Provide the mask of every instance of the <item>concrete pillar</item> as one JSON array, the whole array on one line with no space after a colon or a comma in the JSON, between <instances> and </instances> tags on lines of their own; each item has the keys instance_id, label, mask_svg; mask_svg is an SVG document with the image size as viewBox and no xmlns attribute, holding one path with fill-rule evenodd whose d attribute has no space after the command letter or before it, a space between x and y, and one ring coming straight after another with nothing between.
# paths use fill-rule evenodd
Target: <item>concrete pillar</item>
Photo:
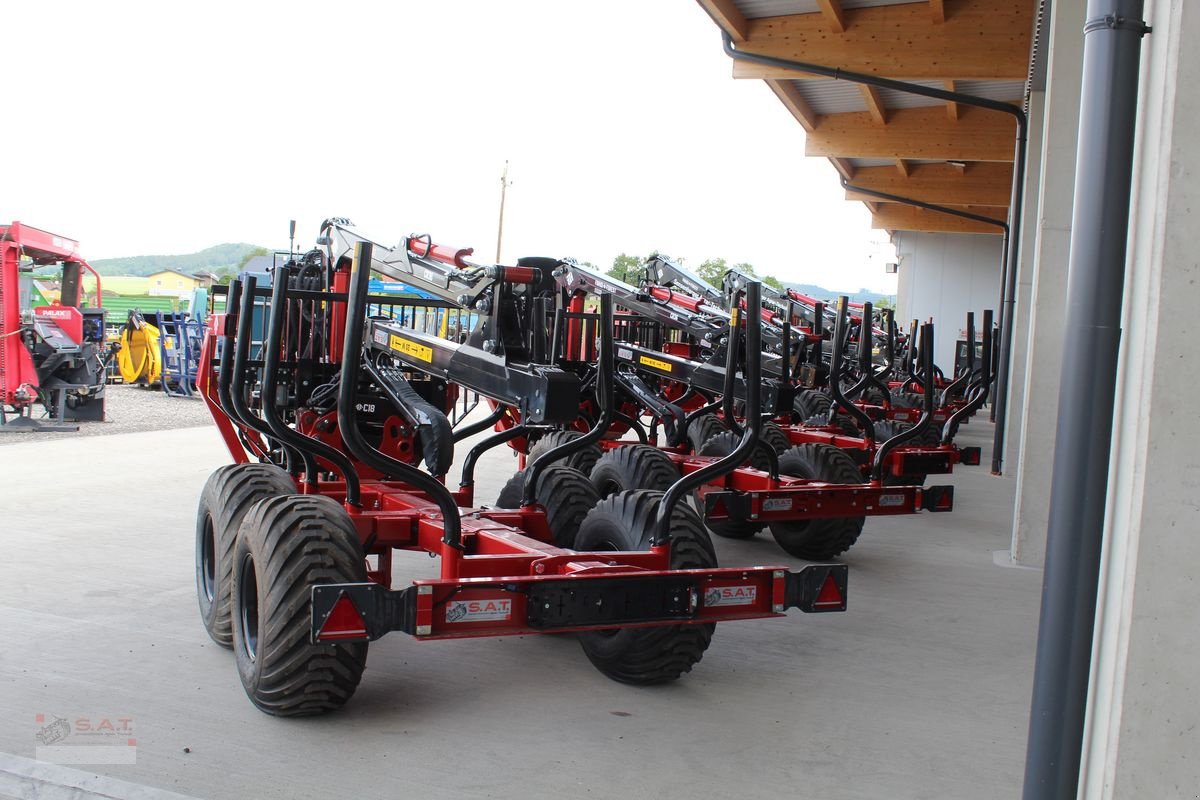
<instances>
[{"instance_id":1,"label":"concrete pillar","mask_svg":"<svg viewBox=\"0 0 1200 800\"><path fill-rule=\"evenodd\" d=\"M1044 561L1063 342L1065 296L1072 213L1081 80L1084 3L1054 3L1050 23L1047 88L1036 237L1032 243L1034 268L1030 286L1027 331L1028 341L1021 406L1009 405L1020 417L1018 443L1016 466L1017 486L1011 552L1014 563L1040 567Z\"/></svg>"},{"instance_id":2,"label":"concrete pillar","mask_svg":"<svg viewBox=\"0 0 1200 800\"><path fill-rule=\"evenodd\" d=\"M1200 153L1195 144L1200 118L1196 87L1200 81L1200 5L1191 0L1147 2L1147 20L1155 29L1144 43L1131 231L1105 539L1080 796L1087 798L1194 797L1200 782L1200 645L1195 626L1200 602L1198 514L1200 507L1200 417L1197 413L1195 379L1200 331L1196 310L1200 305Z\"/></svg>"}]
</instances>

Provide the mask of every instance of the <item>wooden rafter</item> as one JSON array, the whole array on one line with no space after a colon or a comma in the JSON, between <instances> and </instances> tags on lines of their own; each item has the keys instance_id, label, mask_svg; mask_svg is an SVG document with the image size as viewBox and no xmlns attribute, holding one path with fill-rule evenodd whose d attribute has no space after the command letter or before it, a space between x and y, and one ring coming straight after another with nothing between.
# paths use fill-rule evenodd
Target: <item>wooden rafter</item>
<instances>
[{"instance_id":1,"label":"wooden rafter","mask_svg":"<svg viewBox=\"0 0 1200 800\"><path fill-rule=\"evenodd\" d=\"M876 229L952 233L970 233L1002 235L1002 229L997 226L958 217L946 214L893 203L881 203L872 214L872 227ZM991 211L976 209L972 213L993 218L999 221L1004 221L1004 215Z\"/></svg>"},{"instance_id":2,"label":"wooden rafter","mask_svg":"<svg viewBox=\"0 0 1200 800\"><path fill-rule=\"evenodd\" d=\"M823 116L806 138L806 154L812 156L836 156L852 158L897 158L942 161L953 160L1011 162L1014 154L1015 121L1002 113L973 108L962 108L959 120L949 120L941 108L933 107L890 110L887 126L879 126L867 111Z\"/></svg>"},{"instance_id":3,"label":"wooden rafter","mask_svg":"<svg viewBox=\"0 0 1200 800\"><path fill-rule=\"evenodd\" d=\"M952 120L957 120L959 116L959 104L955 102L947 102L946 107L948 117ZM953 92L957 91L955 80L946 80L942 83L947 91Z\"/></svg>"},{"instance_id":4,"label":"wooden rafter","mask_svg":"<svg viewBox=\"0 0 1200 800\"><path fill-rule=\"evenodd\" d=\"M817 0L817 4L823 17L832 31L836 33L844 33L847 28L844 11L843 11L840 0Z\"/></svg>"},{"instance_id":5,"label":"wooden rafter","mask_svg":"<svg viewBox=\"0 0 1200 800\"><path fill-rule=\"evenodd\" d=\"M944 23L946 20L946 12L944 2L944 0L929 0L932 17L933 21L938 24Z\"/></svg>"},{"instance_id":6,"label":"wooden rafter","mask_svg":"<svg viewBox=\"0 0 1200 800\"><path fill-rule=\"evenodd\" d=\"M899 159L895 159L895 166L898 173L902 176L906 178L911 174L911 170L910 166L906 160L897 158Z\"/></svg>"},{"instance_id":7,"label":"wooden rafter","mask_svg":"<svg viewBox=\"0 0 1200 800\"><path fill-rule=\"evenodd\" d=\"M958 0L944 23L935 23L925 3L912 3L855 9L845 32L831 37L828 18L821 12L747 20L747 39L741 49L750 52L832 66L863 73L906 79L961 79L1023 80L1027 74L1035 4L1026 0ZM738 78L803 78L816 76L734 60L733 73ZM706 9L717 0L701 0Z\"/></svg>"},{"instance_id":8,"label":"wooden rafter","mask_svg":"<svg viewBox=\"0 0 1200 800\"><path fill-rule=\"evenodd\" d=\"M834 157L830 157L829 160L842 177L848 181L853 180L857 172L855 168L848 159Z\"/></svg>"},{"instance_id":9,"label":"wooden rafter","mask_svg":"<svg viewBox=\"0 0 1200 800\"><path fill-rule=\"evenodd\" d=\"M737 43L741 44L746 41L748 33L748 22L733 0L699 0L700 4L714 21Z\"/></svg>"},{"instance_id":10,"label":"wooden rafter","mask_svg":"<svg viewBox=\"0 0 1200 800\"><path fill-rule=\"evenodd\" d=\"M867 106L868 112L877 124L883 125L887 124L887 116L881 96L877 88L863 84L859 84L859 88L862 95Z\"/></svg>"},{"instance_id":11,"label":"wooden rafter","mask_svg":"<svg viewBox=\"0 0 1200 800\"><path fill-rule=\"evenodd\" d=\"M801 93L791 81L781 80L767 80L766 82L770 88L806 131L814 130L818 122L819 118Z\"/></svg>"},{"instance_id":12,"label":"wooden rafter","mask_svg":"<svg viewBox=\"0 0 1200 800\"><path fill-rule=\"evenodd\" d=\"M855 186L934 204L950 206L967 206L983 208L1007 208L1011 200L1012 165L999 163L976 163L966 175L949 164L908 164L908 175L902 175L890 167L865 167L857 170L853 180ZM848 200L878 199L877 197L848 190L846 196Z\"/></svg>"}]
</instances>

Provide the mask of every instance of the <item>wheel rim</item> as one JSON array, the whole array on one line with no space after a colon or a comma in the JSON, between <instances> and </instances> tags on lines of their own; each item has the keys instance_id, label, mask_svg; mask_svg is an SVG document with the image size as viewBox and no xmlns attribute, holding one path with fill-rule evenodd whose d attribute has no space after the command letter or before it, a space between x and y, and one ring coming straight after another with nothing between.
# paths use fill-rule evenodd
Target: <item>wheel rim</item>
<instances>
[{"instance_id":1,"label":"wheel rim","mask_svg":"<svg viewBox=\"0 0 1200 800\"><path fill-rule=\"evenodd\" d=\"M238 603L242 643L251 662L256 659L258 636L259 614L256 572L253 558L247 555L242 561L238 578L239 592Z\"/></svg>"},{"instance_id":2,"label":"wheel rim","mask_svg":"<svg viewBox=\"0 0 1200 800\"><path fill-rule=\"evenodd\" d=\"M201 562L201 587L206 601L211 603L215 596L216 570L216 556L215 535L211 515L206 514L202 533L200 558Z\"/></svg>"},{"instance_id":3,"label":"wheel rim","mask_svg":"<svg viewBox=\"0 0 1200 800\"><path fill-rule=\"evenodd\" d=\"M617 480L611 479L606 479L599 482L596 486L597 491L601 499L606 498L624 489ZM610 549L616 550L615 547Z\"/></svg>"}]
</instances>

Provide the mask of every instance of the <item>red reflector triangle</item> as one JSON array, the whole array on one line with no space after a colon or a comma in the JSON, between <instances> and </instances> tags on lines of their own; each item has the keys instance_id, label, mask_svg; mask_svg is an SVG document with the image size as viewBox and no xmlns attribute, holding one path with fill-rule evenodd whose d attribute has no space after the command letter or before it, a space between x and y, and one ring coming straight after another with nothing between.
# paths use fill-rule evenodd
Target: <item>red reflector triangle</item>
<instances>
[{"instance_id":1,"label":"red reflector triangle","mask_svg":"<svg viewBox=\"0 0 1200 800\"><path fill-rule=\"evenodd\" d=\"M350 597L343 592L337 601L322 627L318 639L323 640L332 640L354 638L364 638L367 634L365 622Z\"/></svg>"},{"instance_id":2,"label":"red reflector triangle","mask_svg":"<svg viewBox=\"0 0 1200 800\"><path fill-rule=\"evenodd\" d=\"M827 576L814 602L814 607L841 607L844 602L843 598L832 573Z\"/></svg>"}]
</instances>

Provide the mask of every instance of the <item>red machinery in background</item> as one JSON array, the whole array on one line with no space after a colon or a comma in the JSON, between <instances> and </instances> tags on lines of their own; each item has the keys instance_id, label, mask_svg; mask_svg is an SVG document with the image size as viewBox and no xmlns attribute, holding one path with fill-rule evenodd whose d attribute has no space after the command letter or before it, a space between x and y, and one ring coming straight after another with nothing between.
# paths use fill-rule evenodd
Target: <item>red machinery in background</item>
<instances>
[{"instance_id":1,"label":"red machinery in background","mask_svg":"<svg viewBox=\"0 0 1200 800\"><path fill-rule=\"evenodd\" d=\"M17 222L0 226L0 431L39 430L78 430L65 422L104 420L105 349L104 312L100 305L100 276L78 253L78 242ZM35 268L61 265L59 300L49 305L32 306L32 274ZM96 279L95 307L84 307L81 278L84 269ZM35 402L45 407L51 424L35 421L31 411ZM16 420L6 419L15 412Z\"/></svg>"}]
</instances>

